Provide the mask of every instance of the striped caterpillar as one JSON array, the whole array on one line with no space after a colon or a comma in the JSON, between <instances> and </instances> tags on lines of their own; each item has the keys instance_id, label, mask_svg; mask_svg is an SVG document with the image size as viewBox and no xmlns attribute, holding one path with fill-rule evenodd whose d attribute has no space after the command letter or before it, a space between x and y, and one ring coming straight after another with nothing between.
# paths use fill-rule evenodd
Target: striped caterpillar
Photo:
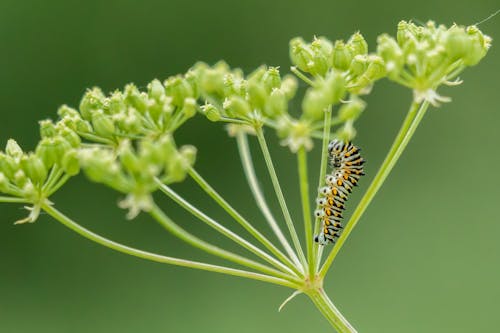
<instances>
[{"instance_id":1,"label":"striped caterpillar","mask_svg":"<svg viewBox=\"0 0 500 333\"><path fill-rule=\"evenodd\" d=\"M333 140L328 144L329 164L332 168L332 172L325 177L326 186L319 189L319 196L317 200L318 208L315 213L316 217L321 219L322 225L320 233L315 236L314 240L321 245L325 245L330 242L334 243L336 239L340 236L340 232L343 227L341 222L342 218L342 212L345 208L345 203L354 186L357 186L360 177L364 175L363 168L364 160L359 153L361 149L349 142L345 142L338 140Z\"/></svg>"}]
</instances>

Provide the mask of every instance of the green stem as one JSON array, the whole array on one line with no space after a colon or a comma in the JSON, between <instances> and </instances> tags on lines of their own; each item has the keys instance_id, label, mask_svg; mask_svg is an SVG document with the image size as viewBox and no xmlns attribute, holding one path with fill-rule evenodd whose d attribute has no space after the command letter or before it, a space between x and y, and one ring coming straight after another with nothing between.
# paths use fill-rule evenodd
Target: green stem
<instances>
[{"instance_id":1,"label":"green stem","mask_svg":"<svg viewBox=\"0 0 500 333\"><path fill-rule=\"evenodd\" d=\"M299 178L301 197L302 208L303 214L305 233L307 254L308 256L309 276L314 276L315 272L314 256L313 249L313 230L310 203L309 185L308 178L307 157L307 153L304 147L302 147L298 150L297 157Z\"/></svg>"},{"instance_id":2,"label":"green stem","mask_svg":"<svg viewBox=\"0 0 500 333\"><path fill-rule=\"evenodd\" d=\"M287 240L268 206L258 182L253 163L246 134L242 132L238 132L236 137L243 168L250 188L258 206L268 223L280 242L290 258L292 259L297 267L300 267L300 261Z\"/></svg>"},{"instance_id":3,"label":"green stem","mask_svg":"<svg viewBox=\"0 0 500 333\"><path fill-rule=\"evenodd\" d=\"M343 245L351 232L368 206L375 195L382 185L403 152L427 110L430 103L426 101L421 104L414 101L411 106L406 118L397 136L394 141L392 146L380 168L352 215L344 230L331 251L320 271L320 276L324 276L333 262L340 249Z\"/></svg>"},{"instance_id":4,"label":"green stem","mask_svg":"<svg viewBox=\"0 0 500 333\"><path fill-rule=\"evenodd\" d=\"M306 83L311 86L314 86L314 82L308 77L304 74L298 69L294 66L293 65L290 69L295 75Z\"/></svg>"},{"instance_id":5,"label":"green stem","mask_svg":"<svg viewBox=\"0 0 500 333\"><path fill-rule=\"evenodd\" d=\"M30 201L26 199L22 198L11 197L1 196L0 197L0 202L5 203L29 203Z\"/></svg>"},{"instance_id":6,"label":"green stem","mask_svg":"<svg viewBox=\"0 0 500 333\"><path fill-rule=\"evenodd\" d=\"M244 218L217 192L209 185L207 181L192 168L191 168L188 173L202 189L238 223L280 260L293 270L297 275L302 276L302 274L289 259L264 236L256 229Z\"/></svg>"},{"instance_id":7,"label":"green stem","mask_svg":"<svg viewBox=\"0 0 500 333\"><path fill-rule=\"evenodd\" d=\"M282 263L259 248L250 243L235 233L223 226L213 219L208 216L192 205L169 187L161 182L160 180L155 180L161 191L179 205L196 217L214 229L256 255L282 271L294 276L294 272Z\"/></svg>"},{"instance_id":8,"label":"green stem","mask_svg":"<svg viewBox=\"0 0 500 333\"><path fill-rule=\"evenodd\" d=\"M322 141L321 154L321 159L319 176L318 185L318 189L324 186L328 162L328 146L330 139L330 132L332 125L332 107L330 106L325 110L324 119L323 137ZM320 248L319 244L313 246L314 255L313 255L315 271L319 265L322 252L322 248ZM319 217L315 222L314 231L314 235L318 234L320 230L321 220Z\"/></svg>"},{"instance_id":9,"label":"green stem","mask_svg":"<svg viewBox=\"0 0 500 333\"><path fill-rule=\"evenodd\" d=\"M262 127L256 127L256 134L262 151L269 174L284 217L296 251L303 266L306 271L308 265L302 249L298 235L296 231L289 211L287 207L285 199L277 176L265 138L263 132Z\"/></svg>"},{"instance_id":10,"label":"green stem","mask_svg":"<svg viewBox=\"0 0 500 333\"><path fill-rule=\"evenodd\" d=\"M233 262L262 272L274 276L298 283L301 282L296 277L286 274L262 264L225 250L204 241L189 233L175 223L168 217L163 212L159 207L153 204L153 208L148 213L156 220L168 231L178 238L194 247L211 254Z\"/></svg>"},{"instance_id":11,"label":"green stem","mask_svg":"<svg viewBox=\"0 0 500 333\"><path fill-rule=\"evenodd\" d=\"M343 316L337 308L336 308L322 288L318 288L320 289L313 290L307 293L311 299L318 309L334 328L340 333L355 333L357 332L347 320Z\"/></svg>"},{"instance_id":12,"label":"green stem","mask_svg":"<svg viewBox=\"0 0 500 333\"><path fill-rule=\"evenodd\" d=\"M137 249L118 243L103 237L81 226L59 211L49 204L43 204L42 208L45 212L65 226L86 238L101 245L122 253L144 259L156 262L197 269L231 275L267 282L291 288L296 289L297 285L287 280L257 273L236 269L193 261L165 256Z\"/></svg>"}]
</instances>

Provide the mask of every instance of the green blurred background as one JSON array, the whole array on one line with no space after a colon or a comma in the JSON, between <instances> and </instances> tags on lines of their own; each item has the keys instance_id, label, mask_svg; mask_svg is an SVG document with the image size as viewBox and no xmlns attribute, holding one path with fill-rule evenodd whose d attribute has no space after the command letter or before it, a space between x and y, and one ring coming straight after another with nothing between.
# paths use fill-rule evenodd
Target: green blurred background
<instances>
[{"instance_id":1,"label":"green blurred background","mask_svg":"<svg viewBox=\"0 0 500 333\"><path fill-rule=\"evenodd\" d=\"M362 332L493 332L498 330L500 289L500 222L494 207L499 203L498 145L500 138L498 97L499 51L494 39L494 46L479 67L466 70L462 87L441 90L454 101L429 112L400 161L345 246L327 278L326 289L344 314ZM0 102L1 108L0 143L14 136L24 147L33 148L38 139L37 120L53 116L62 102L75 106L87 87L98 85L108 92L131 81L143 87L149 80L183 72L199 59L211 63L220 59L248 71L263 63L289 68L288 40L295 36L324 35L332 39L346 38L359 28L373 48L377 33L394 32L399 19L434 20L440 23L474 24L498 9L498 1L423 1L403 2L381 1L186 1L29 1L0 0ZM330 327L304 295L296 298L279 314L276 308L290 293L286 289L252 281L142 261L112 251L85 240L44 215L35 224L15 226L11 223L26 214L18 205L0 205L0 333L47 332L328 332ZM72 180L54 199L58 207L84 225L115 240L146 249L189 258L207 259L206 255L181 244L144 215L133 221L125 221L124 212L115 207L120 195L80 177ZM198 170L259 228L268 231L247 189L234 144L219 124L208 123L199 117L179 135L179 141L199 147ZM378 83L368 99L369 107L359 122L357 143L364 149L367 175L349 203L351 210L374 174L399 127L410 100L411 93L385 81ZM294 215L299 219L297 178L294 157L269 133L272 149ZM216 218L232 226L231 220L190 182L176 188ZM202 225L160 196L160 203L181 225ZM500 36L500 16L479 26L495 39ZM235 246L203 227L197 231L231 249ZM310 167L316 169L320 154L314 150ZM259 173L271 199L267 174ZM255 157L259 172L263 171L261 157Z\"/></svg>"}]
</instances>

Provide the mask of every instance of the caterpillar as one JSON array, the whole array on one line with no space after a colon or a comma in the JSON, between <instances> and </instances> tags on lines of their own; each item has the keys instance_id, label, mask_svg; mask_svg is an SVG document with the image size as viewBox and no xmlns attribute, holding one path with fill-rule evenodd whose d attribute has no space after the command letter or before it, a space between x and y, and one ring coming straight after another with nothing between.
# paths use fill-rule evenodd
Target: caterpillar
<instances>
[{"instance_id":1,"label":"caterpillar","mask_svg":"<svg viewBox=\"0 0 500 333\"><path fill-rule=\"evenodd\" d=\"M321 232L314 237L314 241L322 245L326 245L330 242L334 243L343 228L342 223L342 213L345 208L345 204L354 187L358 185L359 179L364 175L363 166L365 162L360 153L360 148L349 142L345 142L340 140L332 140L328 146L329 164L332 168L332 172L325 177L325 186L319 189L319 195L317 199L318 208L315 212L315 217L321 219Z\"/></svg>"}]
</instances>

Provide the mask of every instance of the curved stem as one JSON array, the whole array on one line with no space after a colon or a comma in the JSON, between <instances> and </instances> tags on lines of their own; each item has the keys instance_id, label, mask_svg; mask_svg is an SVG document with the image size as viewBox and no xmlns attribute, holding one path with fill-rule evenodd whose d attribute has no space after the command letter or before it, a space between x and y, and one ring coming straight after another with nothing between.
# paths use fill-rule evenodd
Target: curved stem
<instances>
[{"instance_id":1,"label":"curved stem","mask_svg":"<svg viewBox=\"0 0 500 333\"><path fill-rule=\"evenodd\" d=\"M300 187L303 216L308 260L309 276L314 276L315 270L314 256L313 249L313 230L310 203L309 184L308 180L307 157L307 153L304 147L301 147L298 151L297 156L298 164L298 168Z\"/></svg>"},{"instance_id":2,"label":"curved stem","mask_svg":"<svg viewBox=\"0 0 500 333\"><path fill-rule=\"evenodd\" d=\"M159 207L154 204L152 208L148 213L161 224L164 228L175 236L194 247L211 254L238 264L244 266L260 271L264 273L298 283L300 280L294 277L254 261L228 251L222 249L202 240L186 231L175 223L168 217L164 213Z\"/></svg>"},{"instance_id":3,"label":"curved stem","mask_svg":"<svg viewBox=\"0 0 500 333\"><path fill-rule=\"evenodd\" d=\"M333 107L331 106L325 110L324 119L323 137L321 151L321 159L319 176L318 185L318 189L324 186L328 162L328 146L330 139L330 132L332 125L332 111ZM314 269L317 270L319 266L323 248L318 244L313 244L313 251ZM320 232L321 219L317 218L315 222L314 229L314 235L316 235Z\"/></svg>"},{"instance_id":4,"label":"curved stem","mask_svg":"<svg viewBox=\"0 0 500 333\"><path fill-rule=\"evenodd\" d=\"M213 188L191 167L189 174L198 185L238 223L280 260L293 270L301 277L302 274L287 257L256 229L244 218Z\"/></svg>"},{"instance_id":5,"label":"curved stem","mask_svg":"<svg viewBox=\"0 0 500 333\"><path fill-rule=\"evenodd\" d=\"M366 209L375 195L382 185L403 152L427 110L429 105L427 101L420 104L414 101L411 106L406 118L397 136L394 141L392 146L380 168L352 215L344 230L331 251L320 271L320 276L324 276L328 270L340 249Z\"/></svg>"},{"instance_id":6,"label":"curved stem","mask_svg":"<svg viewBox=\"0 0 500 333\"><path fill-rule=\"evenodd\" d=\"M250 243L235 233L223 226L213 219L208 216L192 205L169 187L157 179L156 182L162 192L183 208L202 221L225 236L274 266L282 271L295 276L294 272L282 263L259 248Z\"/></svg>"},{"instance_id":7,"label":"curved stem","mask_svg":"<svg viewBox=\"0 0 500 333\"><path fill-rule=\"evenodd\" d=\"M287 280L266 275L222 266L214 265L193 261L165 256L137 249L118 243L103 237L81 226L59 211L49 204L43 204L42 208L45 212L65 226L86 238L101 245L122 253L151 261L185 267L214 272L247 278L275 284L295 289L297 285Z\"/></svg>"},{"instance_id":8,"label":"curved stem","mask_svg":"<svg viewBox=\"0 0 500 333\"><path fill-rule=\"evenodd\" d=\"M323 315L336 330L340 333L355 333L357 332L354 328L343 316L337 308L336 308L322 288L308 292L308 296L310 297L312 301Z\"/></svg>"},{"instance_id":9,"label":"curved stem","mask_svg":"<svg viewBox=\"0 0 500 333\"><path fill-rule=\"evenodd\" d=\"M268 223L280 242L290 258L292 259L297 267L300 267L300 261L287 240L271 212L270 208L268 206L258 182L253 163L248 143L247 135L242 132L238 132L236 137L243 168L250 188L258 206Z\"/></svg>"},{"instance_id":10,"label":"curved stem","mask_svg":"<svg viewBox=\"0 0 500 333\"><path fill-rule=\"evenodd\" d=\"M271 157L261 126L256 128L256 133L268 170L277 197L290 234L296 251L305 270L308 266L300 242L287 206L284 197Z\"/></svg>"}]
</instances>

